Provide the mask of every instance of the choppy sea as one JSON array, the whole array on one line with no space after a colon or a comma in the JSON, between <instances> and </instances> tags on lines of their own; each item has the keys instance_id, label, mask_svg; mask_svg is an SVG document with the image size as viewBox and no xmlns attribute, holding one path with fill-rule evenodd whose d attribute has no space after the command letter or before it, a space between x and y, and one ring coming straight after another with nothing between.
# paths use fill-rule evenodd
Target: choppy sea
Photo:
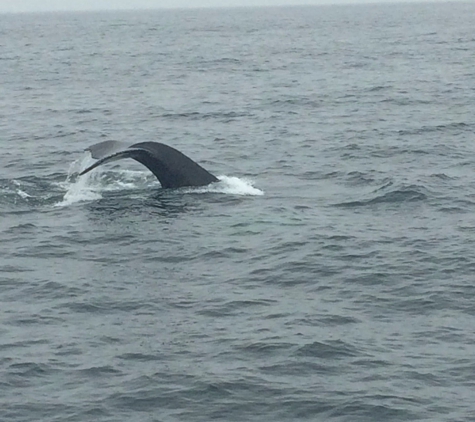
<instances>
[{"instance_id":1,"label":"choppy sea","mask_svg":"<svg viewBox=\"0 0 475 422\"><path fill-rule=\"evenodd\" d=\"M171 10L84 13L3 14L0 19L0 418L4 422L149 421L458 421L475 421L475 63L474 3L447 3L268 8ZM221 178L219 182L204 188L163 189L146 168L129 159L104 166L80 178L77 173L93 161L84 148L104 140L163 142L178 149Z\"/></svg>"}]
</instances>

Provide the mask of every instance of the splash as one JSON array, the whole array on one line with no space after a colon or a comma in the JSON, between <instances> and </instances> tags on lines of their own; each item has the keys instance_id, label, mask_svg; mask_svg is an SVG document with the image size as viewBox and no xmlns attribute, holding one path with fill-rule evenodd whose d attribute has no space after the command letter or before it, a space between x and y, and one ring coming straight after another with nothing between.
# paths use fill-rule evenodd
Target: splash
<instances>
[{"instance_id":1,"label":"splash","mask_svg":"<svg viewBox=\"0 0 475 422\"><path fill-rule=\"evenodd\" d=\"M94 161L88 153L83 159L74 161L69 167L67 179L62 185L63 187L67 189L62 201L55 205L59 207L71 205L78 202L101 199L103 197L97 188L98 184L96 179L101 176L99 172L90 172L83 176L79 177L77 175L80 171L93 163Z\"/></svg>"},{"instance_id":2,"label":"splash","mask_svg":"<svg viewBox=\"0 0 475 422\"><path fill-rule=\"evenodd\" d=\"M219 182L212 184L208 186L197 188L189 188L184 192L195 193L220 193L238 195L253 196L257 196L264 195L263 191L259 189L254 187L252 181L248 179L222 175L223 176L218 176Z\"/></svg>"},{"instance_id":3,"label":"splash","mask_svg":"<svg viewBox=\"0 0 475 422\"><path fill-rule=\"evenodd\" d=\"M32 196L21 189L20 188L21 184L20 182L16 180L12 180L13 183L17 188L15 193L23 199L31 198Z\"/></svg>"},{"instance_id":4,"label":"splash","mask_svg":"<svg viewBox=\"0 0 475 422\"><path fill-rule=\"evenodd\" d=\"M102 193L114 191L151 188L159 186L158 182L152 174L148 171L142 171L122 169L98 169L81 176L77 175L96 161L87 152L85 157L79 160L74 161L70 166L66 181L60 184L62 188L66 190L62 201L55 205L60 207L70 205L80 202L97 200L102 198Z\"/></svg>"}]
</instances>

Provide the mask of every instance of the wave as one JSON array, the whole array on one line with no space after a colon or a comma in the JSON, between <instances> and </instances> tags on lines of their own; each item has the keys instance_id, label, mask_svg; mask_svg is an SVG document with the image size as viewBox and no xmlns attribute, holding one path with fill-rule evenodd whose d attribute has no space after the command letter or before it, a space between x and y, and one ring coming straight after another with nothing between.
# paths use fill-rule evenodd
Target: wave
<instances>
[{"instance_id":1,"label":"wave","mask_svg":"<svg viewBox=\"0 0 475 422\"><path fill-rule=\"evenodd\" d=\"M390 183L373 191L370 198L353 201L334 204L334 206L348 208L365 206L369 206L377 204L397 204L402 203L423 201L427 199L426 188L419 185L403 185L399 187L392 187L392 183Z\"/></svg>"},{"instance_id":2,"label":"wave","mask_svg":"<svg viewBox=\"0 0 475 422\"><path fill-rule=\"evenodd\" d=\"M220 120L226 122L240 118L250 116L250 113L232 111L226 112L205 112L205 113L193 111L194 112L172 113L166 113L159 116L164 119L171 120L178 120L185 119L194 121L195 120L202 120L213 119Z\"/></svg>"},{"instance_id":3,"label":"wave","mask_svg":"<svg viewBox=\"0 0 475 422\"><path fill-rule=\"evenodd\" d=\"M407 135L411 136L416 135L421 135L436 132L447 132L457 134L464 132L470 132L473 130L472 125L464 122L453 122L453 123L433 125L425 125L417 128L409 129L402 129L396 132L400 135Z\"/></svg>"}]
</instances>

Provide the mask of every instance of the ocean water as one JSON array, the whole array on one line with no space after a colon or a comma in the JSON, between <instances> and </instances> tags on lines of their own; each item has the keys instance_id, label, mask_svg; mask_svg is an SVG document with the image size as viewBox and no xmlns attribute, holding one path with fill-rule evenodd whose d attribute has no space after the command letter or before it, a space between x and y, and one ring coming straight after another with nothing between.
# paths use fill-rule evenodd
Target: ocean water
<instances>
[{"instance_id":1,"label":"ocean water","mask_svg":"<svg viewBox=\"0 0 475 422\"><path fill-rule=\"evenodd\" d=\"M0 15L0 421L352 421L475 421L475 82L474 3L310 7ZM148 170L131 160L109 164L79 178L78 172L93 161L83 150L92 144L109 139L132 142L161 141L180 150L221 178L217 184L203 188L163 189Z\"/></svg>"}]
</instances>

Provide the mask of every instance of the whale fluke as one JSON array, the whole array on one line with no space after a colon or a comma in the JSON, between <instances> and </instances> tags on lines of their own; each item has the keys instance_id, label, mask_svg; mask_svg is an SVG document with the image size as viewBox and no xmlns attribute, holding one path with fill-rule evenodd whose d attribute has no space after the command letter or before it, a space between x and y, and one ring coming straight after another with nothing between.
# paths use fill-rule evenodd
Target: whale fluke
<instances>
[{"instance_id":1,"label":"whale fluke","mask_svg":"<svg viewBox=\"0 0 475 422\"><path fill-rule=\"evenodd\" d=\"M99 160L80 173L82 175L103 164L125 158L132 158L147 167L157 178L163 188L176 188L190 186L204 186L217 181L217 178L191 159L179 151L171 147L161 143L155 142L146 142L136 143L131 145L123 142L113 141L105 141L94 145L87 148L86 151L90 151L92 158Z\"/></svg>"}]
</instances>

